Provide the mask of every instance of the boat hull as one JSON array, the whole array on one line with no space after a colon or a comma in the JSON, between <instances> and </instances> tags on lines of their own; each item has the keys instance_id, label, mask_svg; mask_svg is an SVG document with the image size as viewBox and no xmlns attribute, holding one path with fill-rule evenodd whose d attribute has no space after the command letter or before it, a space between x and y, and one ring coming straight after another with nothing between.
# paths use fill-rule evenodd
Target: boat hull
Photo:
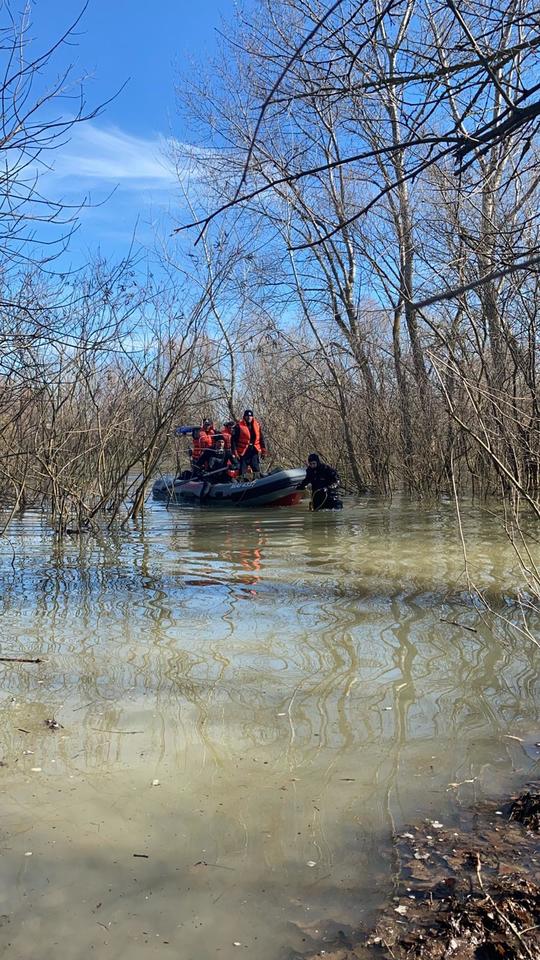
<instances>
[{"instance_id":1,"label":"boat hull","mask_svg":"<svg viewBox=\"0 0 540 960\"><path fill-rule=\"evenodd\" d=\"M245 508L294 505L302 499L302 492L297 490L297 485L305 476L305 470L301 468L276 471L262 478L249 482L212 484L208 481L193 479L186 480L170 477L161 478L154 483L153 494L154 499L170 502L193 502L214 506L225 505Z\"/></svg>"}]
</instances>

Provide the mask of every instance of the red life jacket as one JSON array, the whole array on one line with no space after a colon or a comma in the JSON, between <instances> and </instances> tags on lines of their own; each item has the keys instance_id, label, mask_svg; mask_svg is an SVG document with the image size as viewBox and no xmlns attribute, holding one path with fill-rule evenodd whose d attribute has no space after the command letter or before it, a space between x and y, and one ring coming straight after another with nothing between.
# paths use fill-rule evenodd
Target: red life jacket
<instances>
[{"instance_id":1,"label":"red life jacket","mask_svg":"<svg viewBox=\"0 0 540 960\"><path fill-rule=\"evenodd\" d=\"M200 435L196 438L193 438L191 454L193 460L197 460L202 452L201 444Z\"/></svg>"},{"instance_id":2,"label":"red life jacket","mask_svg":"<svg viewBox=\"0 0 540 960\"><path fill-rule=\"evenodd\" d=\"M230 450L231 448L231 442L232 432L230 427L224 426L220 432L224 439L225 443L225 449Z\"/></svg>"},{"instance_id":3,"label":"red life jacket","mask_svg":"<svg viewBox=\"0 0 540 960\"><path fill-rule=\"evenodd\" d=\"M201 429L198 438L193 438L192 455L192 460L197 460L202 454L204 450L212 445L211 437L206 432Z\"/></svg>"},{"instance_id":4,"label":"red life jacket","mask_svg":"<svg viewBox=\"0 0 540 960\"><path fill-rule=\"evenodd\" d=\"M239 420L236 426L240 429L236 443L237 451L237 455L241 457L244 454L251 442L251 433L250 426L243 420ZM253 417L252 424L254 431L254 447L258 452L262 452L261 435L261 424Z\"/></svg>"}]
</instances>

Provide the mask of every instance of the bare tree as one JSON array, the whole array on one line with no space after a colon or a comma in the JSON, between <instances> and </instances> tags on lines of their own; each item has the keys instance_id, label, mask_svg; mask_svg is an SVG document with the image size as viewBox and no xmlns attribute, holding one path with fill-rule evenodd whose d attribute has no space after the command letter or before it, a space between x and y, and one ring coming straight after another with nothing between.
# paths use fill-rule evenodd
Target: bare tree
<instances>
[{"instance_id":1,"label":"bare tree","mask_svg":"<svg viewBox=\"0 0 540 960\"><path fill-rule=\"evenodd\" d=\"M360 446L369 452L369 478L382 488L381 467L391 472L384 444L386 421L392 403L401 427L401 444L391 458L409 487L425 491L446 484L459 462L463 480L476 472L475 457L488 486L499 477L500 454L519 487L527 470L530 484L537 472L535 320L523 291L536 285L538 193L535 95L540 29L538 10L527 2L488 2L479 8L447 1L435 9L426 0L330 4L312 0L260 0L257 13L244 20L216 83L191 84L186 104L201 125L207 119L205 142L206 193L200 198L207 209L197 220L200 242L211 243L217 216L222 230L249 224L258 243L252 246L252 297L287 341L290 323L303 317L325 363L345 355L356 369L354 385L346 378L342 423L360 418L350 402L361 382L370 416ZM487 416L499 440L480 448L475 439ZM393 357L393 375L388 377L388 357Z\"/></svg>"}]
</instances>

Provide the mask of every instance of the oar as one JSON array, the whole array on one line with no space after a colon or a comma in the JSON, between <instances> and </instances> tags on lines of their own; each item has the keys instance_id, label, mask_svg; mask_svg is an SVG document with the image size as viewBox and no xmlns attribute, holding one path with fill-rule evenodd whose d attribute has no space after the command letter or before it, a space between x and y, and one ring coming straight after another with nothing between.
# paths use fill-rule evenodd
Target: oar
<instances>
[{"instance_id":1,"label":"oar","mask_svg":"<svg viewBox=\"0 0 540 960\"><path fill-rule=\"evenodd\" d=\"M197 479L204 480L209 477L216 474L216 473L220 473L229 468L225 467L221 467L221 468L214 470L204 474L203 476L199 478L194 478ZM189 479L194 479L193 477Z\"/></svg>"}]
</instances>

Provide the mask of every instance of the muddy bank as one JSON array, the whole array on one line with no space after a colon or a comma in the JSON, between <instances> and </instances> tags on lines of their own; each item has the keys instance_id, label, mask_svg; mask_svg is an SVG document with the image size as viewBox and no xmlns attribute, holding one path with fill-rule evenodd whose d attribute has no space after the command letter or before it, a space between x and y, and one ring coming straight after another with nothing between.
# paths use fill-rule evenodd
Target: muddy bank
<instances>
[{"instance_id":1,"label":"muddy bank","mask_svg":"<svg viewBox=\"0 0 540 960\"><path fill-rule=\"evenodd\" d=\"M459 811L451 825L432 819L409 827L397 836L395 842L399 868L393 901L384 910L371 930L348 928L337 930L330 924L320 923L321 940L305 952L292 955L290 959L314 960L319 957L331 960L400 960L415 958L434 960L537 960L540 956L540 781L534 781L505 804L485 802L467 810Z\"/></svg>"}]
</instances>

